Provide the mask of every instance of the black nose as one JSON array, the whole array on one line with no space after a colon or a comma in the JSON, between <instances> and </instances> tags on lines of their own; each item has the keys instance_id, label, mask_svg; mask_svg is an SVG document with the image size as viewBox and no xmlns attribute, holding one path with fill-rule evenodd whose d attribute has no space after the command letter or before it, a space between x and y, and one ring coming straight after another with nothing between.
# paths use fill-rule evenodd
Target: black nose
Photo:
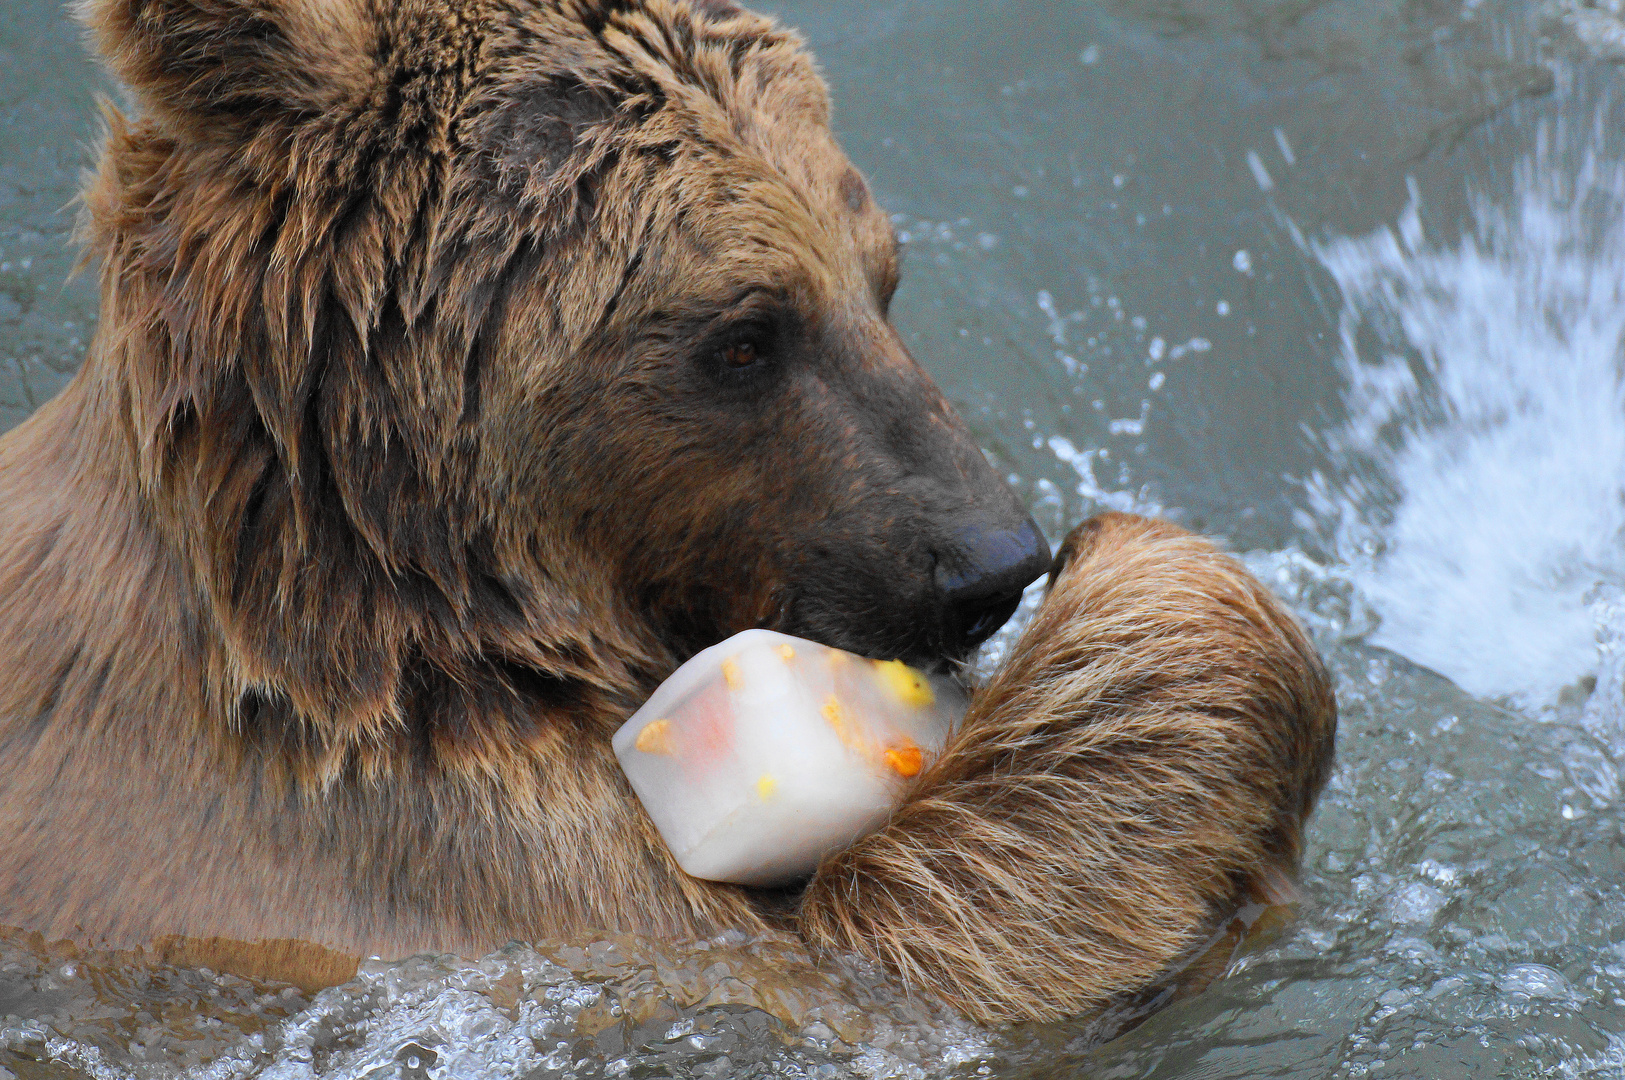
<instances>
[{"instance_id":1,"label":"black nose","mask_svg":"<svg viewBox=\"0 0 1625 1080\"><path fill-rule=\"evenodd\" d=\"M1023 589L1047 570L1051 560L1050 547L1030 517L1014 530L974 526L961 530L951 551L938 559L934 577L943 606L944 626L950 651L969 650L984 641L1009 619L1020 603Z\"/></svg>"}]
</instances>

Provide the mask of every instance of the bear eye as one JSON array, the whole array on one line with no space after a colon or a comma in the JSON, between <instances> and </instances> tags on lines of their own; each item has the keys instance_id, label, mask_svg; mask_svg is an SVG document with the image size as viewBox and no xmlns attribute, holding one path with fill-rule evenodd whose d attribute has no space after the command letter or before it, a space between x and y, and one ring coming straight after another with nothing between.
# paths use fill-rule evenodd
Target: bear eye
<instances>
[{"instance_id":1,"label":"bear eye","mask_svg":"<svg viewBox=\"0 0 1625 1080\"><path fill-rule=\"evenodd\" d=\"M759 391L765 389L763 380L781 369L779 347L784 340L786 316L773 297L748 296L733 306L734 310L725 314L698 345L692 355L699 368L720 385L742 391L746 390Z\"/></svg>"},{"instance_id":2,"label":"bear eye","mask_svg":"<svg viewBox=\"0 0 1625 1080\"><path fill-rule=\"evenodd\" d=\"M731 342L720 350L719 357L725 367L734 370L747 368L757 363L759 356L758 348L754 342L746 340Z\"/></svg>"}]
</instances>

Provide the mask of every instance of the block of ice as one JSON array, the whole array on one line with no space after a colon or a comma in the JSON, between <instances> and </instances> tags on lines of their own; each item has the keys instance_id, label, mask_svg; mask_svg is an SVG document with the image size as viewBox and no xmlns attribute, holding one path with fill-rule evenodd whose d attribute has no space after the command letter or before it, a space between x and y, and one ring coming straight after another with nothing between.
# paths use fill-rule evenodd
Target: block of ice
<instances>
[{"instance_id":1,"label":"block of ice","mask_svg":"<svg viewBox=\"0 0 1625 1080\"><path fill-rule=\"evenodd\" d=\"M683 869L694 877L754 885L780 885L810 874L822 857L883 824L910 782L940 750L967 706L964 694L952 679L923 673L896 661L876 661L768 630L748 630L699 653L677 670L615 734L612 745L633 787Z\"/></svg>"}]
</instances>

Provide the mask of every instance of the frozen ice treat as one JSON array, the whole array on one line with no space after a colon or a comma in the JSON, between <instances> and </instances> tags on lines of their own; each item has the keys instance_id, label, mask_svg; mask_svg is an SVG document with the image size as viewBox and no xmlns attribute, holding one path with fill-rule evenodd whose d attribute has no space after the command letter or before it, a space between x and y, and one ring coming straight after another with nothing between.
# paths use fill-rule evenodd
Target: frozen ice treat
<instances>
[{"instance_id":1,"label":"frozen ice treat","mask_svg":"<svg viewBox=\"0 0 1625 1080\"><path fill-rule=\"evenodd\" d=\"M953 679L926 674L897 661L876 661L768 630L748 630L703 651L679 668L614 736L613 747L633 787L684 870L697 878L754 885L780 885L810 874L821 858L882 824L907 787L941 749L966 707L965 696Z\"/></svg>"}]
</instances>

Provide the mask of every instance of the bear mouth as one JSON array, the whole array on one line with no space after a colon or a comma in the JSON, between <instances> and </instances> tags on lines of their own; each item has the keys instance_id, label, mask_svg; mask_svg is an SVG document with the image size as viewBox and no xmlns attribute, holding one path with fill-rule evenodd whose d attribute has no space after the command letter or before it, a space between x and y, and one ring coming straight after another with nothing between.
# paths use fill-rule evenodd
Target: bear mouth
<instances>
[{"instance_id":1,"label":"bear mouth","mask_svg":"<svg viewBox=\"0 0 1625 1080\"><path fill-rule=\"evenodd\" d=\"M963 662L999 631L1014 615L1019 608L1022 600L1022 594L1018 592L1012 596L998 598L990 601L984 607L968 609L955 615L961 623L953 635L962 645L956 660Z\"/></svg>"},{"instance_id":2,"label":"bear mouth","mask_svg":"<svg viewBox=\"0 0 1625 1080\"><path fill-rule=\"evenodd\" d=\"M889 598L876 587L859 600L853 590L825 591L816 587L794 593L762 627L877 660L901 660L918 669L949 676L963 670L982 646L1005 626L1019 609L1028 586L1049 568L1050 552L1034 543L1031 550L994 567L995 572L944 574L938 565L916 589L899 589Z\"/></svg>"},{"instance_id":3,"label":"bear mouth","mask_svg":"<svg viewBox=\"0 0 1625 1080\"><path fill-rule=\"evenodd\" d=\"M925 618L909 628L879 627L861 622L823 618L808 612L779 619L764 627L875 660L900 660L912 667L935 674L957 677L966 668L978 649L1012 617L1022 600L1019 594L1011 598L1003 598L972 613Z\"/></svg>"}]
</instances>

